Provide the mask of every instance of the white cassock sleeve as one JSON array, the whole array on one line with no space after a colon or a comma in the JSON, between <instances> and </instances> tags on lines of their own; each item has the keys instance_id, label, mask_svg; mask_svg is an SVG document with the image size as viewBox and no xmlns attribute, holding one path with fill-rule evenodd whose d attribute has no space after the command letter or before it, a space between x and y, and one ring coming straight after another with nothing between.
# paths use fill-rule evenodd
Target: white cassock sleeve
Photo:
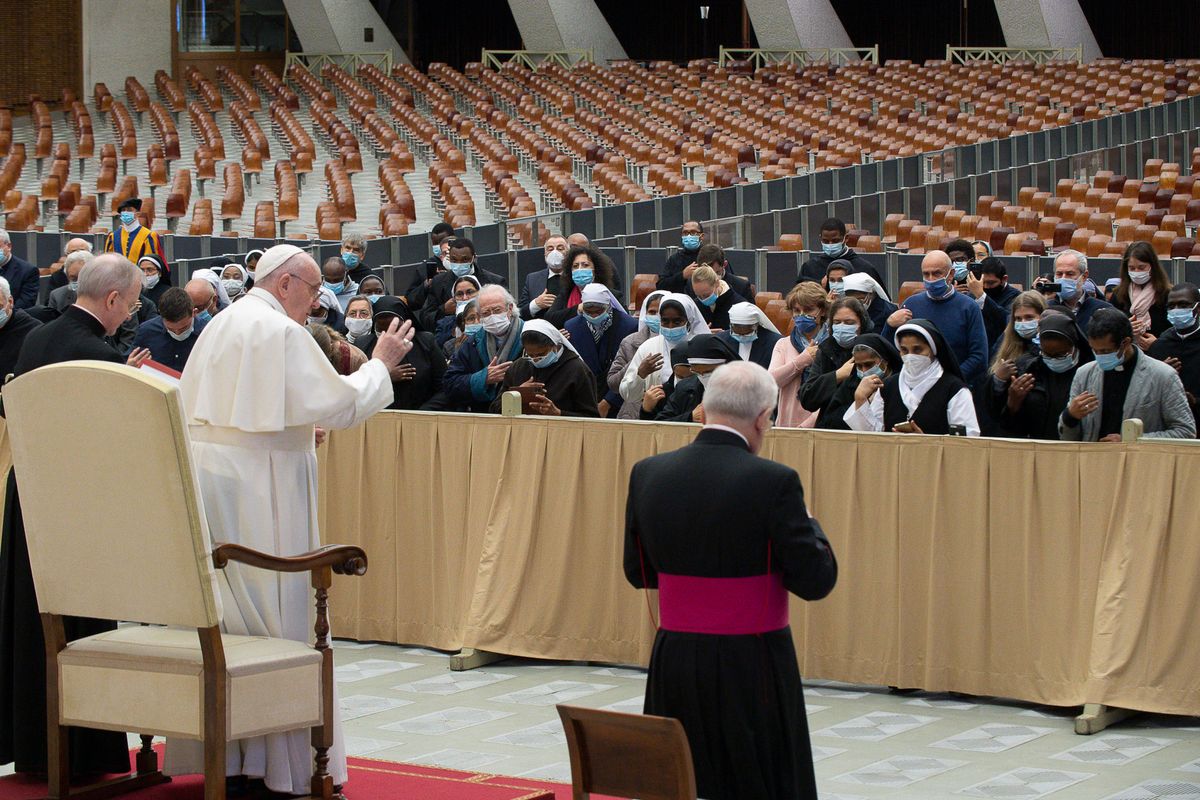
<instances>
[{"instance_id":1,"label":"white cassock sleeve","mask_svg":"<svg viewBox=\"0 0 1200 800\"><path fill-rule=\"evenodd\" d=\"M286 427L311 424L331 429L341 429L355 426L391 403L394 395L387 367L377 359L371 359L356 372L348 376L339 375L310 334L299 325L288 329L286 345Z\"/></svg>"},{"instance_id":2,"label":"white cassock sleeve","mask_svg":"<svg viewBox=\"0 0 1200 800\"><path fill-rule=\"evenodd\" d=\"M950 400L947 409L947 420L949 425L962 425L966 431L966 436L979 437L981 433L976 414L973 396L968 388L962 388Z\"/></svg>"},{"instance_id":3,"label":"white cassock sleeve","mask_svg":"<svg viewBox=\"0 0 1200 800\"><path fill-rule=\"evenodd\" d=\"M845 413L843 419L851 430L862 432L883 432L883 401L881 391L876 390L869 402L857 407L852 403Z\"/></svg>"},{"instance_id":4,"label":"white cassock sleeve","mask_svg":"<svg viewBox=\"0 0 1200 800\"><path fill-rule=\"evenodd\" d=\"M646 379L641 377L638 373L641 364L647 353L644 342L635 352L631 359L621 380L619 392L625 402L641 404L645 392L650 385Z\"/></svg>"}]
</instances>

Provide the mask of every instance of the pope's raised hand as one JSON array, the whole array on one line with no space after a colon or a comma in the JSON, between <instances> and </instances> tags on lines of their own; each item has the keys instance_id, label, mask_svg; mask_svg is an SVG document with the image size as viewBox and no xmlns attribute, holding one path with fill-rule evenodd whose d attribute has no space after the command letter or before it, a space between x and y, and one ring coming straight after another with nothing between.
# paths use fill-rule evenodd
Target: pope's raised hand
<instances>
[{"instance_id":1,"label":"pope's raised hand","mask_svg":"<svg viewBox=\"0 0 1200 800\"><path fill-rule=\"evenodd\" d=\"M402 324L396 319L391 322L387 330L377 335L377 341L372 354L373 358L381 360L390 371L400 363L413 347L412 342L415 332L411 321L406 321Z\"/></svg>"}]
</instances>

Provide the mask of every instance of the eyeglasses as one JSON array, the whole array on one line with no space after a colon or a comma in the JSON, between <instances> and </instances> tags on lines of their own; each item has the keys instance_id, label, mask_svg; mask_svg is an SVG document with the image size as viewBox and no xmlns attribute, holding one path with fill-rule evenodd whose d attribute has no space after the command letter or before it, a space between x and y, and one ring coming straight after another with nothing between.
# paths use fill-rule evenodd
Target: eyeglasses
<instances>
[{"instance_id":1,"label":"eyeglasses","mask_svg":"<svg viewBox=\"0 0 1200 800\"><path fill-rule=\"evenodd\" d=\"M293 273L286 273L291 277L299 281L309 288L311 292L311 296L315 299L320 293L321 283L312 284L297 275Z\"/></svg>"}]
</instances>

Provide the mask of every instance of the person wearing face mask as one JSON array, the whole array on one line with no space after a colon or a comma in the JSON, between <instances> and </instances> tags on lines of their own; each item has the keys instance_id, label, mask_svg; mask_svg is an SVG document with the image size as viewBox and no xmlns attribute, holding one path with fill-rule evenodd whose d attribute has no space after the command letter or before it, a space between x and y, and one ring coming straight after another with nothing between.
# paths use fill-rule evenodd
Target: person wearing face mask
<instances>
[{"instance_id":1,"label":"person wearing face mask","mask_svg":"<svg viewBox=\"0 0 1200 800\"><path fill-rule=\"evenodd\" d=\"M18 257L13 252L11 239L7 231L0 229L0 275L9 283L17 308L26 309L34 307L37 303L40 277L38 268Z\"/></svg>"},{"instance_id":2,"label":"person wearing face mask","mask_svg":"<svg viewBox=\"0 0 1200 800\"><path fill-rule=\"evenodd\" d=\"M850 274L851 268L850 262L844 259L836 259L829 264L825 277L822 281L822 285L829 294L831 302L844 297L844 284L846 276Z\"/></svg>"},{"instance_id":3,"label":"person wearing face mask","mask_svg":"<svg viewBox=\"0 0 1200 800\"><path fill-rule=\"evenodd\" d=\"M160 299L167 289L171 288L170 269L158 255L147 255L140 258L136 264L143 273L143 294L157 305Z\"/></svg>"},{"instance_id":4,"label":"person wearing face mask","mask_svg":"<svg viewBox=\"0 0 1200 800\"><path fill-rule=\"evenodd\" d=\"M647 389L666 383L672 375L670 352L685 345L694 335L711 333L692 298L682 294L666 294L660 301L658 314L659 320L659 333L649 338L639 346L630 359L621 380L619 391L626 404L640 407Z\"/></svg>"},{"instance_id":5,"label":"person wearing face mask","mask_svg":"<svg viewBox=\"0 0 1200 800\"><path fill-rule=\"evenodd\" d=\"M159 315L139 325L132 343L134 348L145 348L149 350L151 359L182 373L196 341L207 323L196 319L192 301L187 292L176 287L170 287L163 293L159 307Z\"/></svg>"},{"instance_id":6,"label":"person wearing face mask","mask_svg":"<svg viewBox=\"0 0 1200 800\"><path fill-rule=\"evenodd\" d=\"M852 366L841 381L829 380L831 390L827 393L815 392L806 394L801 398L802 402L815 403L819 400L821 405L808 409L816 413L815 428L830 430L850 430L844 419L847 410L853 404L856 391L861 381L865 378L876 376L884 380L900 371L902 362L899 354L891 344L877 334L869 333L858 336L851 342Z\"/></svg>"},{"instance_id":7,"label":"person wearing face mask","mask_svg":"<svg viewBox=\"0 0 1200 800\"><path fill-rule=\"evenodd\" d=\"M601 417L616 417L623 402L618 391L610 389L607 382L609 371L623 341L637 331L638 323L625 311L609 287L596 283L583 287L577 315L566 321L563 327L580 357L592 372L595 382L595 394L600 400L598 405Z\"/></svg>"},{"instance_id":8,"label":"person wearing face mask","mask_svg":"<svg viewBox=\"0 0 1200 800\"><path fill-rule=\"evenodd\" d=\"M117 210L121 225L108 235L105 242L104 251L118 253L135 263L144 255L153 254L162 258L164 253L158 234L141 225L136 216L142 206L142 199L132 196L122 201Z\"/></svg>"},{"instance_id":9,"label":"person wearing face mask","mask_svg":"<svg viewBox=\"0 0 1200 800\"><path fill-rule=\"evenodd\" d=\"M201 279L211 284L216 296L214 314L227 308L231 305L232 301L226 290L221 277L221 270L209 268L203 268L192 271L190 279Z\"/></svg>"},{"instance_id":10,"label":"person wearing face mask","mask_svg":"<svg viewBox=\"0 0 1200 800\"><path fill-rule=\"evenodd\" d=\"M477 301L473 299L466 302L456 316L452 337L442 344L443 357L449 362L464 343L482 329L482 325L479 320L478 307Z\"/></svg>"},{"instance_id":11,"label":"person wearing face mask","mask_svg":"<svg viewBox=\"0 0 1200 800\"><path fill-rule=\"evenodd\" d=\"M1042 294L1033 290L1021 294L1013 301L1011 317L997 345L990 369L990 376L977 386L976 396L984 402L977 404L977 412L985 435L999 435L1003 433L996 422L1004 407L1010 386L1015 376L1026 370L1029 361L1038 358L1038 340L1039 322L1046 309L1046 302Z\"/></svg>"},{"instance_id":12,"label":"person wearing face mask","mask_svg":"<svg viewBox=\"0 0 1200 800\"><path fill-rule=\"evenodd\" d=\"M1083 287L1088 278L1088 259L1084 254L1068 248L1055 255L1053 281L1040 276L1035 280L1033 289L1041 290L1042 286L1048 283L1057 283L1060 289L1050 306L1061 308L1074 317L1081 330L1086 330L1092 315L1101 308L1112 308L1110 304L1097 298L1086 295L1083 291Z\"/></svg>"},{"instance_id":13,"label":"person wearing face mask","mask_svg":"<svg viewBox=\"0 0 1200 800\"><path fill-rule=\"evenodd\" d=\"M441 390L446 369L446 362L433 334L425 331L417 331L413 337L411 350L399 363L388 370L393 386L393 399L386 408L396 410L415 410L421 408ZM395 323L402 325L412 319L412 315L403 299L393 296L385 296L374 304L370 331L361 339L356 339L355 345L361 348L368 358L372 356L379 336Z\"/></svg>"},{"instance_id":14,"label":"person wearing face mask","mask_svg":"<svg viewBox=\"0 0 1200 800\"><path fill-rule=\"evenodd\" d=\"M193 278L185 285L184 289L191 299L196 318L199 322L206 323L211 320L216 311L216 293L209 281L199 278Z\"/></svg>"},{"instance_id":15,"label":"person wearing face mask","mask_svg":"<svg viewBox=\"0 0 1200 800\"><path fill-rule=\"evenodd\" d=\"M1044 313L1037 323L1036 334L1040 343L1037 350L1019 355L1014 371L1017 376L1003 384L993 383L991 400L993 414L1003 435L1008 437L1047 440L1059 440L1058 422L1069 401L1072 382L1079 367L1093 360L1091 351L1073 319L1067 314L1052 310ZM1023 294L1014 305L1014 311L1024 299Z\"/></svg>"},{"instance_id":16,"label":"person wearing face mask","mask_svg":"<svg viewBox=\"0 0 1200 800\"><path fill-rule=\"evenodd\" d=\"M356 295L347 305L347 309L343 321L344 334L347 342L365 351L363 345L373 330L372 320L373 316L373 305L368 298L362 295Z\"/></svg>"},{"instance_id":17,"label":"person wearing face mask","mask_svg":"<svg viewBox=\"0 0 1200 800\"><path fill-rule=\"evenodd\" d=\"M686 293L688 285L695 270L699 265L698 258L701 247L705 243L706 235L700 222L693 220L684 222L681 231L681 248L668 257L658 277L656 289L676 293Z\"/></svg>"},{"instance_id":18,"label":"person wearing face mask","mask_svg":"<svg viewBox=\"0 0 1200 800\"><path fill-rule=\"evenodd\" d=\"M699 334L689 341L686 347L686 359L691 375L675 382L674 390L657 409L653 419L660 422L706 422L702 406L705 390L715 370L725 364L741 360L735 349L717 335L709 334Z\"/></svg>"},{"instance_id":19,"label":"person wearing face mask","mask_svg":"<svg viewBox=\"0 0 1200 800\"><path fill-rule=\"evenodd\" d=\"M972 394L963 379L956 357L938 328L928 320L918 319L899 326L895 338L903 364L900 372L885 379L875 375L863 378L855 392L854 401L846 411L843 419L851 430L947 435L953 426L962 429L967 436L980 436Z\"/></svg>"},{"instance_id":20,"label":"person wearing face mask","mask_svg":"<svg viewBox=\"0 0 1200 800\"><path fill-rule=\"evenodd\" d=\"M451 408L479 413L488 413L507 372L522 353L520 336L524 323L516 309L516 302L503 286L488 284L483 286L476 298L481 329L466 339L451 360L443 381L443 391Z\"/></svg>"},{"instance_id":21,"label":"person wearing face mask","mask_svg":"<svg viewBox=\"0 0 1200 800\"><path fill-rule=\"evenodd\" d=\"M746 300L740 296L709 266L700 266L692 275L691 281L692 293L695 298L700 312L712 330L717 331L728 330L730 325L729 310L738 303Z\"/></svg>"},{"instance_id":22,"label":"person wearing face mask","mask_svg":"<svg viewBox=\"0 0 1200 800\"><path fill-rule=\"evenodd\" d=\"M416 319L423 330L435 331L437 321L443 317L457 315L457 302L453 296L453 286L458 279L470 275L476 277L482 286L491 285L506 286L506 278L483 269L477 265L475 246L471 240L461 237L448 240L447 253L443 261L444 271L435 276L427 289L425 302Z\"/></svg>"},{"instance_id":23,"label":"person wearing face mask","mask_svg":"<svg viewBox=\"0 0 1200 800\"><path fill-rule=\"evenodd\" d=\"M59 315L76 300L79 276L83 268L95 258L89 251L77 251L66 256L62 272L67 276L67 284L51 291L47 301L46 308L54 313L41 317L41 321L48 322Z\"/></svg>"},{"instance_id":24,"label":"person wearing face mask","mask_svg":"<svg viewBox=\"0 0 1200 800\"><path fill-rule=\"evenodd\" d=\"M1176 368L1188 395L1189 403L1195 413L1200 391L1200 336L1195 336L1200 329L1200 288L1191 283L1182 283L1174 286L1169 293L1167 303L1167 317L1172 327L1157 338L1147 351L1148 355Z\"/></svg>"},{"instance_id":25,"label":"person wearing face mask","mask_svg":"<svg viewBox=\"0 0 1200 800\"><path fill-rule=\"evenodd\" d=\"M586 248L570 248L564 257L563 285L552 304L542 317L551 324L561 329L569 319L577 315L577 309L581 300L583 287L593 283L601 284L613 292L615 268L611 260L597 249L590 246Z\"/></svg>"},{"instance_id":26,"label":"person wearing face mask","mask_svg":"<svg viewBox=\"0 0 1200 800\"><path fill-rule=\"evenodd\" d=\"M360 233L351 233L344 236L342 242L340 256L352 281L358 283L368 275L372 273L372 268L365 262L366 252L366 238Z\"/></svg>"},{"instance_id":27,"label":"person wearing face mask","mask_svg":"<svg viewBox=\"0 0 1200 800\"><path fill-rule=\"evenodd\" d=\"M829 309L830 335L818 345L817 352L812 364L808 369L799 392L799 401L802 407L811 412L818 411L827 403L839 386L853 376L855 365L851 344L861 335L870 332L870 320L861 304L857 300L846 298L833 303Z\"/></svg>"},{"instance_id":28,"label":"person wearing face mask","mask_svg":"<svg viewBox=\"0 0 1200 800\"><path fill-rule=\"evenodd\" d=\"M873 265L865 258L846 245L845 241L847 230L845 223L837 218L829 218L822 223L819 230L820 244L820 252L816 253L802 264L796 282L811 281L822 283L826 276L830 263L836 260L844 260L850 265L849 273L864 273L871 277L882 287L885 282Z\"/></svg>"},{"instance_id":29,"label":"person wearing face mask","mask_svg":"<svg viewBox=\"0 0 1200 800\"><path fill-rule=\"evenodd\" d=\"M319 289L316 299L310 309L307 319L307 324L324 324L336 330L342 327L343 317L338 299L331 290L322 285Z\"/></svg>"},{"instance_id":30,"label":"person wearing face mask","mask_svg":"<svg viewBox=\"0 0 1200 800\"><path fill-rule=\"evenodd\" d=\"M419 265L407 290L404 294L411 308L418 309L422 308L426 300L428 289L437 275L445 269L443 262L447 250L446 243L454 237L454 229L449 223L439 222L430 230L430 240L431 254ZM363 278L360 283L367 280Z\"/></svg>"},{"instance_id":31,"label":"person wearing face mask","mask_svg":"<svg viewBox=\"0 0 1200 800\"><path fill-rule=\"evenodd\" d=\"M553 306L557 296L565 291L562 281L568 246L565 238L559 235L552 235L546 241L543 249L545 269L537 270L527 275L521 289L518 304L523 320L544 317L546 312Z\"/></svg>"},{"instance_id":32,"label":"person wearing face mask","mask_svg":"<svg viewBox=\"0 0 1200 800\"><path fill-rule=\"evenodd\" d=\"M829 305L827 294L818 282L806 281L795 285L787 294L786 303L793 320L790 334L777 342L773 350L769 372L779 385L780 391L776 422L779 427L798 428L810 428L815 424L816 415L803 407L799 400L804 377L816 357L819 343L826 334L825 321Z\"/></svg>"},{"instance_id":33,"label":"person wearing face mask","mask_svg":"<svg viewBox=\"0 0 1200 800\"><path fill-rule=\"evenodd\" d=\"M456 314L449 316L443 317L437 321L435 332L435 338L439 347L443 346L447 341L457 335L457 331L461 331L459 324L459 317L467 303L476 298L481 288L478 278L473 275L469 275L455 280L453 287L453 295L456 305Z\"/></svg>"},{"instance_id":34,"label":"person wearing face mask","mask_svg":"<svg viewBox=\"0 0 1200 800\"><path fill-rule=\"evenodd\" d=\"M535 391L528 401L526 413L543 416L600 417L593 376L576 351L572 343L556 328L547 321L536 319L524 324L520 336L523 354L506 373L490 409L492 413L500 413L503 393L521 387Z\"/></svg>"},{"instance_id":35,"label":"person wearing face mask","mask_svg":"<svg viewBox=\"0 0 1200 800\"><path fill-rule=\"evenodd\" d=\"M263 250L253 249L245 254L243 261L246 272L245 291L249 291L253 286L256 267L259 260L263 254Z\"/></svg>"},{"instance_id":36,"label":"person wearing face mask","mask_svg":"<svg viewBox=\"0 0 1200 800\"><path fill-rule=\"evenodd\" d=\"M691 368L688 361L687 347L679 347L670 352L672 375L667 381L662 384L649 388L643 396L643 401L636 418L645 421L655 421L659 410L665 407L666 402L674 392L675 385L693 375Z\"/></svg>"},{"instance_id":37,"label":"person wearing face mask","mask_svg":"<svg viewBox=\"0 0 1200 800\"><path fill-rule=\"evenodd\" d=\"M972 297L980 308L988 341L989 351L995 348L1003 335L1010 315L1012 303L1020 293L1016 288L1009 285L1007 268L1000 258L988 257L974 265L968 264L968 270L962 283L956 286L958 290ZM957 271L958 263L954 265Z\"/></svg>"},{"instance_id":38,"label":"person wearing face mask","mask_svg":"<svg viewBox=\"0 0 1200 800\"><path fill-rule=\"evenodd\" d=\"M222 282L222 286L233 302L245 295L248 274L242 266L236 263L230 263L221 269L220 274Z\"/></svg>"},{"instance_id":39,"label":"person wearing face mask","mask_svg":"<svg viewBox=\"0 0 1200 800\"><path fill-rule=\"evenodd\" d=\"M881 331L886 327L888 317L899 308L895 304L891 303L883 289L874 279L864 273L853 273L846 276L843 283L843 287L846 297L856 299L866 308L872 323L872 330Z\"/></svg>"},{"instance_id":40,"label":"person wearing face mask","mask_svg":"<svg viewBox=\"0 0 1200 800\"><path fill-rule=\"evenodd\" d=\"M67 241L64 247L63 258L50 267L50 290L67 285L67 278L62 268L65 261L65 257L76 251L82 250L93 253L93 244L90 240L79 237L75 237ZM0 231L0 241L2 241L4 234Z\"/></svg>"},{"instance_id":41,"label":"person wearing face mask","mask_svg":"<svg viewBox=\"0 0 1200 800\"><path fill-rule=\"evenodd\" d=\"M1069 402L1059 417L1059 435L1063 440L1093 442L1120 442L1123 420L1133 417L1141 419L1144 427L1143 437L1194 439L1196 432L1195 421L1182 383L1175 369L1139 351L1135 345L1132 325L1128 317L1116 309L1101 309L1092 316L1086 333L1096 361L1079 367L1072 382Z\"/></svg>"},{"instance_id":42,"label":"person wearing face mask","mask_svg":"<svg viewBox=\"0 0 1200 800\"><path fill-rule=\"evenodd\" d=\"M882 333L888 339L899 327L914 318L926 320L933 324L945 339L957 362L956 368L968 385L973 385L986 374L989 350L981 311L977 303L964 294L957 292L951 282L953 269L950 257L944 251L934 250L926 254L920 264L926 291L911 296L905 300L901 308L891 315Z\"/></svg>"},{"instance_id":43,"label":"person wearing face mask","mask_svg":"<svg viewBox=\"0 0 1200 800\"><path fill-rule=\"evenodd\" d=\"M641 345L651 338L659 334L659 307L662 299L670 293L656 289L644 298L637 320L637 330L624 338L621 342L607 375L608 389L620 394L620 386L629 362ZM638 419L641 411L637 404L623 402L616 418L623 419Z\"/></svg>"},{"instance_id":44,"label":"person wearing face mask","mask_svg":"<svg viewBox=\"0 0 1200 800\"><path fill-rule=\"evenodd\" d=\"M1172 327L1167 317L1168 296L1171 289L1171 283L1151 244L1144 241L1130 242L1123 255L1120 272L1120 281L1112 295L1112 306L1130 316L1137 346L1144 351L1154 344L1154 340Z\"/></svg>"},{"instance_id":45,"label":"person wearing face mask","mask_svg":"<svg viewBox=\"0 0 1200 800\"><path fill-rule=\"evenodd\" d=\"M731 307L729 312L730 329L717 335L735 350L743 361L752 361L767 369L770 365L775 348L782 337L776 327L762 310L751 302L740 302Z\"/></svg>"},{"instance_id":46,"label":"person wearing face mask","mask_svg":"<svg viewBox=\"0 0 1200 800\"><path fill-rule=\"evenodd\" d=\"M350 299L359 293L359 284L350 278L344 258L335 257L326 260L322 265L322 276L323 286L335 295L338 300L339 306L343 312Z\"/></svg>"},{"instance_id":47,"label":"person wearing face mask","mask_svg":"<svg viewBox=\"0 0 1200 800\"><path fill-rule=\"evenodd\" d=\"M11 290L6 280L0 277L0 386L7 375L13 371L25 338L30 332L39 327L42 323L21 309L15 308Z\"/></svg>"}]
</instances>

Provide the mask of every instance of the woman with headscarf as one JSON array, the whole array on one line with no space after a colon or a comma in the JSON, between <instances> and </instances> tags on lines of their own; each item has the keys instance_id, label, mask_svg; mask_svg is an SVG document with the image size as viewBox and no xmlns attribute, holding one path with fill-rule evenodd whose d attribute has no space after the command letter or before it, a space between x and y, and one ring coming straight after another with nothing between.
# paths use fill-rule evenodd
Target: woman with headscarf
<instances>
[{"instance_id":1,"label":"woman with headscarf","mask_svg":"<svg viewBox=\"0 0 1200 800\"><path fill-rule=\"evenodd\" d=\"M615 358L609 369L607 377L608 388L620 395L620 386L629 362L638 348L646 341L659 333L659 305L663 297L670 293L664 290L655 290L644 298L637 320L637 330L622 340ZM623 403L617 417L619 419L638 419L641 409L637 403Z\"/></svg>"},{"instance_id":2,"label":"woman with headscarf","mask_svg":"<svg viewBox=\"0 0 1200 800\"><path fill-rule=\"evenodd\" d=\"M1005 435L1020 439L1059 440L1058 422L1071 397L1071 386L1078 367L1095 359L1074 319L1062 313L1048 312L1038 322L1037 335L1040 343L1038 350L1023 355L1017 360L1014 378L994 393L993 404L998 421Z\"/></svg>"},{"instance_id":3,"label":"woman with headscarf","mask_svg":"<svg viewBox=\"0 0 1200 800\"><path fill-rule=\"evenodd\" d=\"M602 284L612 290L615 286L615 267L609 258L592 246L571 246L565 257L564 278L569 277L569 283L564 280L560 285L560 290L553 303L545 314L544 319L559 329L577 313L577 307L581 301L583 288L589 284L595 283Z\"/></svg>"},{"instance_id":4,"label":"woman with headscarf","mask_svg":"<svg viewBox=\"0 0 1200 800\"><path fill-rule=\"evenodd\" d=\"M919 318L900 326L894 336L903 362L900 373L884 379L876 375L863 378L855 393L854 401L845 413L844 420L852 431L879 431L944 435L957 428L970 437L980 435L972 394L963 380L957 359L934 323Z\"/></svg>"},{"instance_id":5,"label":"woman with headscarf","mask_svg":"<svg viewBox=\"0 0 1200 800\"><path fill-rule=\"evenodd\" d=\"M394 394L390 409L415 410L420 408L441 389L442 381L447 365L431 333L419 330L414 336L412 349L398 365L390 371ZM407 305L400 297L384 296L373 305L372 331L364 340L354 342L371 358L379 333L386 330L397 318L401 324L414 318Z\"/></svg>"},{"instance_id":6,"label":"woman with headscarf","mask_svg":"<svg viewBox=\"0 0 1200 800\"><path fill-rule=\"evenodd\" d=\"M255 271L259 260L265 251L258 249L252 249L245 254L243 260L247 275L245 286L245 291L249 291L253 287Z\"/></svg>"},{"instance_id":7,"label":"woman with headscarf","mask_svg":"<svg viewBox=\"0 0 1200 800\"><path fill-rule=\"evenodd\" d=\"M620 393L625 402L640 406L645 392L650 387L665 383L671 377L670 351L685 344L697 334L706 334L710 332L694 301L685 294L668 294L662 298L659 307L659 333L645 341L635 352L626 369L620 385Z\"/></svg>"},{"instance_id":8,"label":"woman with headscarf","mask_svg":"<svg viewBox=\"0 0 1200 800\"><path fill-rule=\"evenodd\" d=\"M800 405L799 397L805 374L815 359L829 304L827 294L818 282L804 281L795 285L788 293L786 303L793 320L790 334L776 342L768 370L780 388L780 393L776 415L776 425L780 427L799 428L812 428L817 416Z\"/></svg>"},{"instance_id":9,"label":"woman with headscarf","mask_svg":"<svg viewBox=\"0 0 1200 800\"><path fill-rule=\"evenodd\" d=\"M342 327L343 320L339 302L336 295L323 286L318 289L317 304L315 309L310 309L307 320L309 324L324 324L336 330Z\"/></svg>"},{"instance_id":10,"label":"woman with headscarf","mask_svg":"<svg viewBox=\"0 0 1200 800\"><path fill-rule=\"evenodd\" d=\"M458 325L457 320L467 303L475 299L481 288L481 284L478 278L472 274L456 279L452 287L452 295L456 303L455 313L439 318L436 323L435 336L438 347L444 346L447 341L454 337Z\"/></svg>"},{"instance_id":11,"label":"woman with headscarf","mask_svg":"<svg viewBox=\"0 0 1200 800\"><path fill-rule=\"evenodd\" d=\"M241 265L234 263L228 263L221 270L222 285L233 302L239 299L247 290L248 273Z\"/></svg>"},{"instance_id":12,"label":"woman with headscarf","mask_svg":"<svg viewBox=\"0 0 1200 800\"><path fill-rule=\"evenodd\" d=\"M454 318L454 327L451 337L442 344L442 352L447 361L453 358L459 347L478 331L482 328L478 312L478 302L473 298L460 307L459 311Z\"/></svg>"},{"instance_id":13,"label":"woman with headscarf","mask_svg":"<svg viewBox=\"0 0 1200 800\"><path fill-rule=\"evenodd\" d=\"M831 305L829 314L831 335L819 345L812 365L806 373L799 395L800 404L809 412L817 412L830 400L837 389L850 378L855 369L852 347L854 340L863 334L870 333L870 321L861 303L851 297L838 300Z\"/></svg>"},{"instance_id":14,"label":"woman with headscarf","mask_svg":"<svg viewBox=\"0 0 1200 800\"><path fill-rule=\"evenodd\" d=\"M368 297L369 301L373 303L377 302L378 298L387 294L386 287L382 278L377 275L370 274L360 282L358 292L361 295Z\"/></svg>"},{"instance_id":15,"label":"woman with headscarf","mask_svg":"<svg viewBox=\"0 0 1200 800\"><path fill-rule=\"evenodd\" d=\"M360 349L363 342L373 335L373 306L367 297L358 294L348 302L343 323L346 340Z\"/></svg>"},{"instance_id":16,"label":"woman with headscarf","mask_svg":"<svg viewBox=\"0 0 1200 800\"><path fill-rule=\"evenodd\" d=\"M843 417L854 401L855 393L861 381L867 377L876 376L885 380L900 371L902 364L900 356L892 344L878 334L866 333L857 337L851 342L852 366L847 376L832 387L832 391L821 397L822 402L820 406L811 410L816 412L816 429L850 430ZM815 395L809 398L810 402L816 399Z\"/></svg>"},{"instance_id":17,"label":"woman with headscarf","mask_svg":"<svg viewBox=\"0 0 1200 800\"><path fill-rule=\"evenodd\" d=\"M672 371L672 376L663 384L649 388L643 396L643 400L637 419L651 421L655 419L659 410L664 406L666 401L672 394L676 384L693 375L687 357L687 347L673 349L670 354Z\"/></svg>"},{"instance_id":18,"label":"woman with headscarf","mask_svg":"<svg viewBox=\"0 0 1200 800\"><path fill-rule=\"evenodd\" d=\"M203 279L210 283L213 287L216 296L217 308L215 313L220 311L229 306L232 301L223 284L222 280L218 271L210 268L201 268L191 273L191 279Z\"/></svg>"},{"instance_id":19,"label":"woman with headscarf","mask_svg":"<svg viewBox=\"0 0 1200 800\"><path fill-rule=\"evenodd\" d=\"M869 275L864 273L853 273L845 276L843 283L844 297L857 299L866 309L874 331L882 331L889 316L897 310L898 306L890 301L882 286Z\"/></svg>"},{"instance_id":20,"label":"woman with headscarf","mask_svg":"<svg viewBox=\"0 0 1200 800\"><path fill-rule=\"evenodd\" d=\"M776 344L781 338L780 332L763 311L756 304L749 302L740 302L729 309L730 329L716 334L737 352L741 360L753 362L766 369L770 367L772 357Z\"/></svg>"},{"instance_id":21,"label":"woman with headscarf","mask_svg":"<svg viewBox=\"0 0 1200 800\"><path fill-rule=\"evenodd\" d=\"M699 334L686 344L687 363L692 375L677 382L673 391L664 403L658 409L654 419L658 421L683 422L705 422L701 406L709 377L721 365L739 360L737 352L725 341L713 334Z\"/></svg>"},{"instance_id":22,"label":"woman with headscarf","mask_svg":"<svg viewBox=\"0 0 1200 800\"><path fill-rule=\"evenodd\" d=\"M143 272L142 295L146 297L157 306L162 296L171 286L170 270L166 263L160 256L150 253L138 259L137 266ZM149 269L153 267L153 273Z\"/></svg>"},{"instance_id":23,"label":"woman with headscarf","mask_svg":"<svg viewBox=\"0 0 1200 800\"><path fill-rule=\"evenodd\" d=\"M563 327L567 332L578 354L594 375L601 417L615 417L624 403L618 391L610 389L607 384L608 373L624 339L637 331L638 323L626 312L610 289L602 284L594 283L583 287L577 315L567 320Z\"/></svg>"},{"instance_id":24,"label":"woman with headscarf","mask_svg":"<svg viewBox=\"0 0 1200 800\"><path fill-rule=\"evenodd\" d=\"M491 408L493 414L500 411L504 393L519 387L529 387L537 391L528 402L529 414L550 416L598 417L599 413L595 393L595 382L591 372L571 344L554 325L545 320L535 319L525 322L520 335L524 355L515 361L507 372Z\"/></svg>"}]
</instances>

